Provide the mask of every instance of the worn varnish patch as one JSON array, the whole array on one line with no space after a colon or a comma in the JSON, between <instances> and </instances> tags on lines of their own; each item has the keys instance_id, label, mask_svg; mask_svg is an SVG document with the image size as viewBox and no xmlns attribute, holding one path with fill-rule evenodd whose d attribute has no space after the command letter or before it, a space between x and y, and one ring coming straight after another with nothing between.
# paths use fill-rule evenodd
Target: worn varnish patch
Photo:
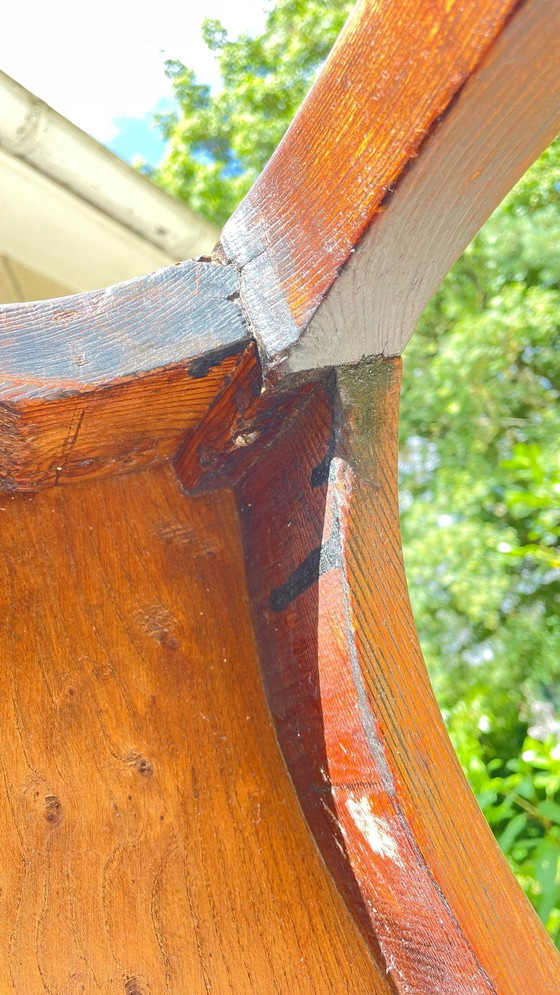
<instances>
[{"instance_id":1,"label":"worn varnish patch","mask_svg":"<svg viewBox=\"0 0 560 995\"><path fill-rule=\"evenodd\" d=\"M1 501L0 588L0 838L3 844L0 871L0 992L21 995L85 991L114 995L250 995L365 995L390 995L394 990L372 961L316 851L280 755L262 691L248 606L234 500L229 491L185 500L170 467L26 495L4 495Z\"/></svg>"},{"instance_id":2,"label":"worn varnish patch","mask_svg":"<svg viewBox=\"0 0 560 995\"><path fill-rule=\"evenodd\" d=\"M193 260L104 289L53 300L7 305L0 308L0 401L15 403L36 398L52 397L70 391L81 392L119 379L199 358L214 350L227 349L247 337L239 303L235 296L240 281L233 268Z\"/></svg>"},{"instance_id":3,"label":"worn varnish patch","mask_svg":"<svg viewBox=\"0 0 560 995\"><path fill-rule=\"evenodd\" d=\"M230 486L248 472L251 466L276 439L279 432L283 431L294 413L315 389L313 381L308 379L298 386L263 384L262 372L256 347L252 345L242 353L197 427L189 433L174 462L177 473L185 489L191 493L200 493L222 486Z\"/></svg>"}]
</instances>

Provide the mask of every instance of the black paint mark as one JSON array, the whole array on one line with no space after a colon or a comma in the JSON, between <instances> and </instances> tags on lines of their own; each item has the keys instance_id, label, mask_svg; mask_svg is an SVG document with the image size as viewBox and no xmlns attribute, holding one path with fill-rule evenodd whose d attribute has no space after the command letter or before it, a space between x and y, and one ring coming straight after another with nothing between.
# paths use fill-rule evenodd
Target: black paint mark
<instances>
[{"instance_id":1,"label":"black paint mark","mask_svg":"<svg viewBox=\"0 0 560 995\"><path fill-rule=\"evenodd\" d=\"M329 570L340 567L341 561L340 528L336 521L328 539L324 544L313 549L301 564L289 576L283 585L272 590L269 603L272 611L277 612L283 611L300 595L317 582L320 576Z\"/></svg>"},{"instance_id":2,"label":"black paint mark","mask_svg":"<svg viewBox=\"0 0 560 995\"><path fill-rule=\"evenodd\" d=\"M311 486L315 488L327 483L329 478L330 466L334 453L334 433L331 431L331 439L329 442L329 448L326 455L321 462L312 469L311 478Z\"/></svg>"},{"instance_id":3,"label":"black paint mark","mask_svg":"<svg viewBox=\"0 0 560 995\"><path fill-rule=\"evenodd\" d=\"M212 350L202 356L192 360L189 364L188 370L191 377L195 379L201 379L208 375L209 371L213 368L220 365L226 358L239 354L250 342L237 342L222 348Z\"/></svg>"},{"instance_id":4,"label":"black paint mark","mask_svg":"<svg viewBox=\"0 0 560 995\"><path fill-rule=\"evenodd\" d=\"M272 590L270 597L270 607L273 612L282 612L301 594L313 585L319 578L321 555L321 547L315 547L306 558L281 586Z\"/></svg>"},{"instance_id":5,"label":"black paint mark","mask_svg":"<svg viewBox=\"0 0 560 995\"><path fill-rule=\"evenodd\" d=\"M312 469L311 478L311 486L315 488L328 483L331 462L335 454L337 438L334 404L336 393L336 370L331 370L325 381L325 392L330 403L331 413L331 422L328 447L326 454L319 464Z\"/></svg>"}]
</instances>

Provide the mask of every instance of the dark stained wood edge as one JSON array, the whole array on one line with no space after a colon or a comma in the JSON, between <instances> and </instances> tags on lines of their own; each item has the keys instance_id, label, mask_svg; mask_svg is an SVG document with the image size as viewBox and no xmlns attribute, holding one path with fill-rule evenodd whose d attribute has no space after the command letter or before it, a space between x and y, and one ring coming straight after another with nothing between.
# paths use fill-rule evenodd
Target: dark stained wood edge
<instances>
[{"instance_id":1,"label":"dark stained wood edge","mask_svg":"<svg viewBox=\"0 0 560 995\"><path fill-rule=\"evenodd\" d=\"M272 159L223 230L216 258L234 262L241 270L241 293L250 324L266 363L276 364L299 336L408 162L414 157L433 124L484 56L515 6L515 0L466 0L451 4L443 0L364 0L358 3L320 75Z\"/></svg>"},{"instance_id":2,"label":"dark stained wood edge","mask_svg":"<svg viewBox=\"0 0 560 995\"><path fill-rule=\"evenodd\" d=\"M257 437L252 424L248 428L247 414L260 395L263 384L261 368L254 342L239 358L229 375L225 378L219 391L204 417L193 431L188 434L174 461L177 474L184 488L191 493L198 493L218 487L224 482L229 485L234 474L232 460L243 458L244 454L253 450Z\"/></svg>"},{"instance_id":3,"label":"dark stained wood edge","mask_svg":"<svg viewBox=\"0 0 560 995\"><path fill-rule=\"evenodd\" d=\"M543 0L528 0L510 20L480 66L469 79L433 134L428 138L365 235L289 355L284 371L290 371L353 362L370 355L397 355L402 352L424 308L454 262L513 185L560 130L560 75L557 64L560 47L560 4Z\"/></svg>"},{"instance_id":4,"label":"dark stained wood edge","mask_svg":"<svg viewBox=\"0 0 560 995\"><path fill-rule=\"evenodd\" d=\"M280 744L304 812L324 858L362 931L398 992L448 992L457 995L548 995L560 989L560 959L506 864L459 767L431 689L419 647L407 593L398 527L397 446L399 360L380 360L331 372L312 388L289 420L278 427L274 442L238 481L237 490L254 622L265 685Z\"/></svg>"},{"instance_id":5,"label":"dark stained wood edge","mask_svg":"<svg viewBox=\"0 0 560 995\"><path fill-rule=\"evenodd\" d=\"M172 266L149 275L101 290L59 299L3 306L0 310L0 403L61 396L69 392L82 391L174 364L197 360L214 351L234 346L248 338L239 302L239 278L234 268L196 260Z\"/></svg>"}]
</instances>

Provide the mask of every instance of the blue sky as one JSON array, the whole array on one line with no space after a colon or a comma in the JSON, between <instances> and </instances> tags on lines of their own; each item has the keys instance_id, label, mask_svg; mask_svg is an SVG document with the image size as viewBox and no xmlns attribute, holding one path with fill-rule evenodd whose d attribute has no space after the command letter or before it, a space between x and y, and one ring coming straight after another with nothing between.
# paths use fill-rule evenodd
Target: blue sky
<instances>
[{"instance_id":1,"label":"blue sky","mask_svg":"<svg viewBox=\"0 0 560 995\"><path fill-rule=\"evenodd\" d=\"M164 73L164 59L176 58L193 68L201 81L218 86L219 78L214 57L206 48L201 37L201 25L205 17L220 19L232 37L245 30L257 32L263 28L265 0L210 0L196 4L189 0L161 0L147 4L142 0L98 0L96 5L81 5L72 0L55 0L50 4L12 4L3 17L3 29L0 35L0 68L79 126L129 161L137 157L156 165L165 150L153 123L153 112L171 107L172 91Z\"/></svg>"},{"instance_id":2,"label":"blue sky","mask_svg":"<svg viewBox=\"0 0 560 995\"><path fill-rule=\"evenodd\" d=\"M127 161L134 162L141 160L151 165L157 165L165 153L165 143L158 129L154 124L154 112L163 113L173 109L173 101L167 97L163 97L141 117L116 116L113 121L116 132L109 144L111 149Z\"/></svg>"}]
</instances>

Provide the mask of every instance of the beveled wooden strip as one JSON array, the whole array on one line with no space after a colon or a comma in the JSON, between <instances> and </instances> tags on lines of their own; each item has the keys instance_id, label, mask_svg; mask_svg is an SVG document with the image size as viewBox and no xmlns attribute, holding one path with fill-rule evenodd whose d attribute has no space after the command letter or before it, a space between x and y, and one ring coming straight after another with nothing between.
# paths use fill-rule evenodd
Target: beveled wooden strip
<instances>
[{"instance_id":1,"label":"beveled wooden strip","mask_svg":"<svg viewBox=\"0 0 560 995\"><path fill-rule=\"evenodd\" d=\"M231 260L241 268L242 294L252 325L268 360L272 361L296 340L376 212L387 192L421 144L432 124L480 61L515 5L515 0L463 0L454 4L441 0L364 0L358 3L323 70L274 156L223 230L219 258Z\"/></svg>"},{"instance_id":2,"label":"beveled wooden strip","mask_svg":"<svg viewBox=\"0 0 560 995\"><path fill-rule=\"evenodd\" d=\"M465 780L444 727L422 660L407 593L398 527L397 471L399 360L382 360L331 372L238 487L254 622L268 697L278 736L304 811L326 861L352 911L399 992L445 992L454 995L549 995L560 988L560 959L505 862Z\"/></svg>"},{"instance_id":3,"label":"beveled wooden strip","mask_svg":"<svg viewBox=\"0 0 560 995\"><path fill-rule=\"evenodd\" d=\"M170 467L47 491L31 496L3 496L0 559L0 835L1 843L0 990L2 994L197 995L393 995L392 985L375 966L321 860L299 808L274 735L261 684L247 600L236 510L231 491L185 500Z\"/></svg>"},{"instance_id":4,"label":"beveled wooden strip","mask_svg":"<svg viewBox=\"0 0 560 995\"><path fill-rule=\"evenodd\" d=\"M364 356L401 354L424 308L455 260L513 185L560 130L560 74L557 67L560 48L560 4L543 0L528 0L510 20L480 66L466 84L433 134L424 143L416 160L400 180L383 213L376 218L290 354L285 369L300 370L356 361Z\"/></svg>"}]
</instances>

